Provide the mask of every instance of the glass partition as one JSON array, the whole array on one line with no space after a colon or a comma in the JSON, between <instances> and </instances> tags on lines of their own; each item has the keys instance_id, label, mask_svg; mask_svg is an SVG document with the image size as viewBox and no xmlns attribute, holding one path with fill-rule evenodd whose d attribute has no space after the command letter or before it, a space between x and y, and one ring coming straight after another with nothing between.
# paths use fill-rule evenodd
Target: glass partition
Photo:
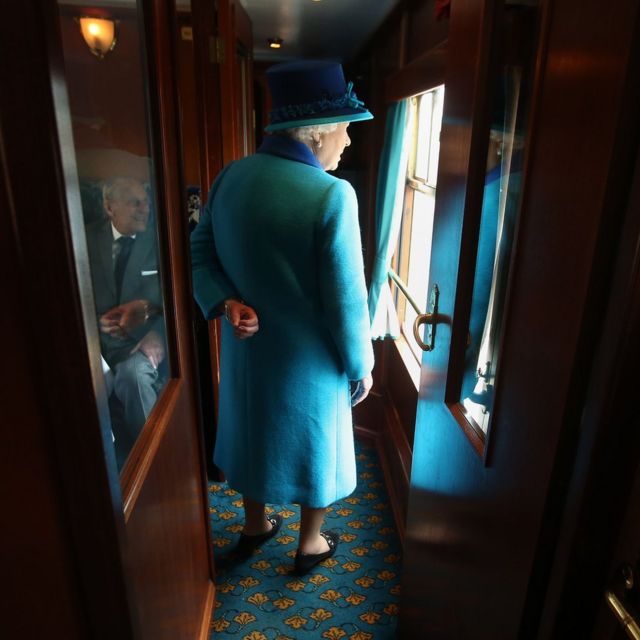
<instances>
[{"instance_id":1,"label":"glass partition","mask_svg":"<svg viewBox=\"0 0 640 640\"><path fill-rule=\"evenodd\" d=\"M76 164L82 204L82 221L85 231L102 364L109 401L112 434L119 470L124 465L149 415L170 375L158 229L159 212L150 139L150 121L147 104L146 73L141 9L134 0L118 3L117 7L91 2L79 5L72 1L59 0L58 5L65 66L65 79L69 98Z\"/></svg>"}]
</instances>

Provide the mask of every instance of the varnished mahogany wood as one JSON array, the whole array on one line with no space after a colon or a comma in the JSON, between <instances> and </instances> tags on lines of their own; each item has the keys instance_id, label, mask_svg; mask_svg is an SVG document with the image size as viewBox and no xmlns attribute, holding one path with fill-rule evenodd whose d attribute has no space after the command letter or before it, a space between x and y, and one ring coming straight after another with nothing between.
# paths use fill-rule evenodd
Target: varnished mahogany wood
<instances>
[{"instance_id":1,"label":"varnished mahogany wood","mask_svg":"<svg viewBox=\"0 0 640 640\"><path fill-rule=\"evenodd\" d=\"M0 24L0 52L3 62L0 72L0 137L2 141L2 272L14 284L3 288L15 334L5 334L10 356L6 365L2 409L9 408L8 419L0 422L13 433L6 439L14 459L5 469L18 481L7 485L19 505L15 511L6 503L12 524L3 557L3 575L15 606L3 618L4 633L13 638L51 637L133 638L121 549L123 523L119 505L119 487L113 452L108 450L109 432L101 428L93 385L73 252L66 188L63 177L70 167L63 154L73 153L70 123L55 107L66 100L56 2L26 2L6 6ZM20 420L11 420L11 413L21 406ZM24 34L15 28L16 24L32 25Z\"/></svg>"},{"instance_id":2,"label":"varnished mahogany wood","mask_svg":"<svg viewBox=\"0 0 640 640\"><path fill-rule=\"evenodd\" d=\"M426 51L433 50L446 40L449 27L449 21L445 19L437 20L435 10L436 0L407 0L405 4L408 17L408 24L406 58L407 63L417 59Z\"/></svg>"},{"instance_id":3,"label":"varnished mahogany wood","mask_svg":"<svg viewBox=\"0 0 640 640\"><path fill-rule=\"evenodd\" d=\"M202 22L196 30L193 25L192 12L179 12L176 17L177 67L183 166L183 193L190 186L199 186L201 207L206 200L212 176L205 178L204 172L208 172L212 167L209 161L211 154L215 156L215 164L218 170L221 163L220 139L214 150L205 136L211 125L220 126L219 105L209 104L202 112L200 96L217 76L217 66L205 59L205 68L208 72L198 76L195 69L201 67L202 39L207 26L206 17L201 16L201 1L195 0L191 8ZM213 451L215 436L217 380L212 372L212 364L217 367L217 349L209 346L216 343L209 340L209 325L194 301L192 305L197 377L197 387L199 391L199 421L204 443L203 454L207 477L211 479L217 477L213 461ZM206 3L205 11L213 11L213 3ZM184 29L191 34L192 40L184 39ZM211 31L213 32L213 16L210 16ZM215 123L210 123L211 118L215 118Z\"/></svg>"},{"instance_id":4,"label":"varnished mahogany wood","mask_svg":"<svg viewBox=\"0 0 640 640\"><path fill-rule=\"evenodd\" d=\"M406 519L411 463L411 447L405 431L405 424L400 414L415 408L415 403L412 399L409 391L409 401L404 405L397 406L392 395L378 379L368 398L354 408L354 418L356 433L375 441L384 475L397 529L401 539L403 539ZM399 370L400 378L405 379L409 389L415 389L405 370ZM383 345L378 342L375 350L377 359ZM382 380L393 380L393 374L388 379L383 372ZM409 422L413 426L415 419L415 412ZM382 394L375 389L383 389Z\"/></svg>"},{"instance_id":5,"label":"varnished mahogany wood","mask_svg":"<svg viewBox=\"0 0 640 640\"><path fill-rule=\"evenodd\" d=\"M203 617L198 635L197 636L197 640L209 640L211 636L211 620L206 617ZM215 587L213 583L211 583L208 590L204 609L207 611L213 611L215 603Z\"/></svg>"},{"instance_id":6,"label":"varnished mahogany wood","mask_svg":"<svg viewBox=\"0 0 640 640\"><path fill-rule=\"evenodd\" d=\"M137 441L120 474L123 496L123 505L125 522L127 522L135 507L137 500L146 480L147 475L162 441L169 422L176 411L176 407L180 396L184 391L182 382L173 378L167 383L147 420L145 427L140 434Z\"/></svg>"},{"instance_id":7,"label":"varnished mahogany wood","mask_svg":"<svg viewBox=\"0 0 640 640\"><path fill-rule=\"evenodd\" d=\"M407 438L396 407L388 392L383 398L386 427L379 439L379 451L385 473L388 488L391 498L396 525L401 541L404 541L407 515L407 510L412 459L412 451L411 446Z\"/></svg>"},{"instance_id":8,"label":"varnished mahogany wood","mask_svg":"<svg viewBox=\"0 0 640 640\"><path fill-rule=\"evenodd\" d=\"M365 261L369 273L372 267L375 249L375 194L379 159L384 137L385 117L388 103L424 91L443 82L448 20L436 24L432 3L400 2L361 53L354 65L358 77L364 76L369 82L365 90L358 87L375 116L373 126L362 136L358 136L358 130L354 126L353 147L350 152L356 156L354 161L368 167L368 197L360 206L365 207L362 218L363 242L366 248ZM405 527L413 437L418 394L395 345L389 341L375 343L374 396L368 400L369 406L355 411L360 423L372 427L378 434L379 451L398 528L402 536Z\"/></svg>"},{"instance_id":9,"label":"varnished mahogany wood","mask_svg":"<svg viewBox=\"0 0 640 640\"><path fill-rule=\"evenodd\" d=\"M444 83L447 48L446 41L425 52L400 69L393 75L388 78L386 84L386 98L388 102L397 101L421 93Z\"/></svg>"},{"instance_id":10,"label":"varnished mahogany wood","mask_svg":"<svg viewBox=\"0 0 640 640\"><path fill-rule=\"evenodd\" d=\"M188 285L187 218L181 184L174 169L181 157L178 141L179 121L176 109L175 44L172 36L175 23L174 4L168 1L150 0L144 4L149 65L149 84L153 131L155 168L157 173L160 206L164 205L167 220L161 230L166 249L163 253L164 273L171 274L165 296L172 301L173 314L167 317L168 327L174 326L174 359L172 363L172 380L165 389L158 403L158 411L151 415L144 430L152 432L150 439L135 445L143 448L131 476L135 481L129 488L138 494L135 503L127 512L127 533L129 545L129 580L133 583L140 623L145 636L160 638L194 638L211 614L212 569L206 476L202 461L202 444L197 422L191 318L192 300Z\"/></svg>"},{"instance_id":11,"label":"varnished mahogany wood","mask_svg":"<svg viewBox=\"0 0 640 640\"><path fill-rule=\"evenodd\" d=\"M246 12L238 0L219 0L218 5L218 22L219 36L224 44L224 57L220 65L221 118L226 125L222 130L223 160L225 164L244 155L245 142L241 114L244 109L253 109L252 99L253 89L251 57L247 68L248 78L246 82L247 92L244 105L242 101L242 79L239 64L238 46L250 56L252 49L251 25ZM251 131L251 141L253 136Z\"/></svg>"},{"instance_id":12,"label":"varnished mahogany wood","mask_svg":"<svg viewBox=\"0 0 640 640\"><path fill-rule=\"evenodd\" d=\"M194 640L211 618L211 612L213 583L209 575L207 554L209 546L205 533L201 475L194 466L194 460L199 462L198 436L193 428L185 429L184 422L195 423L195 416L186 393L181 393L174 411L181 419L168 421L160 443L127 523L127 531L130 547L131 579L138 614L144 637Z\"/></svg>"},{"instance_id":13,"label":"varnished mahogany wood","mask_svg":"<svg viewBox=\"0 0 640 640\"><path fill-rule=\"evenodd\" d=\"M152 62L148 68L155 165L159 185L158 209L166 214L161 223L163 273L170 276L166 292L172 379L150 420L123 477L128 520L125 534L121 495L99 363L99 348L84 239L68 108L55 3L19 3L0 27L4 61L0 99L4 184L9 185L13 241L22 269L23 307L16 309L30 346L24 356L38 401L42 424L31 414L26 439L45 429L50 446L39 452L23 452L25 474L31 461L40 466L44 454L54 495L44 514L56 513L56 520L24 533L24 540L48 544L42 533L52 535L52 578L42 578L43 569L24 575L37 595L41 585L56 581L60 587L47 593L47 601L61 613L36 636L54 632L57 624L69 626L59 636L103 638L162 637L191 639L201 632L211 615L212 584L209 560L207 494L194 411L195 399L186 252L187 232L183 199L175 167L179 165L174 88L170 6L159 0L145 3L146 27ZM28 38L15 31L15 23L32 24ZM60 565L68 566L71 586L60 572ZM28 388L19 386L15 398L25 397ZM37 513L38 504L24 503ZM35 614L29 622L39 624Z\"/></svg>"},{"instance_id":14,"label":"varnished mahogany wood","mask_svg":"<svg viewBox=\"0 0 640 640\"><path fill-rule=\"evenodd\" d=\"M198 107L196 75L196 64L193 35L192 13L178 12L176 18L175 38L176 42L176 72L178 83L179 108L181 125L182 169L185 186L199 186L202 191L201 178L201 160L200 139L198 121ZM191 34L191 39L185 37Z\"/></svg>"},{"instance_id":15,"label":"varnished mahogany wood","mask_svg":"<svg viewBox=\"0 0 640 640\"><path fill-rule=\"evenodd\" d=\"M87 636L89 629L82 612L82 602L78 582L73 570L74 552L69 537L67 518L63 514L64 497L61 492L57 475L49 457L54 445L48 417L34 382L34 370L40 367L38 354L34 344L27 298L29 287L19 275L21 271L20 245L13 221L18 214L14 198L9 195L16 183L10 180L8 163L16 160L13 148L2 145L0 162L0 277L5 313L0 314L0 333L11 338L6 341L7 363L11 363L11 373L5 366L0 387L0 429L3 445L0 449L0 464L2 471L0 494L4 510L3 529L2 578L5 584L2 606L3 632L7 637L22 638L39 637L45 634L77 640ZM0 121L6 123L7 114L0 98ZM6 66L0 74L2 86L7 87ZM0 126L0 140L5 138L4 126Z\"/></svg>"},{"instance_id":16,"label":"varnished mahogany wood","mask_svg":"<svg viewBox=\"0 0 640 640\"><path fill-rule=\"evenodd\" d=\"M628 563L640 569L640 442L635 396L637 392L637 366L640 349L640 128L637 117L640 106L640 22L638 14L629 59L626 94L620 113L618 142L612 155L617 169L612 174L607 198L609 214L603 222L602 256L594 276L592 298L602 311L593 336L593 363L580 426L580 441L572 447L575 452L575 464L568 469L570 489L558 536L560 540L551 571L550 584L545 603L540 637L561 637L572 633L579 637L612 640L619 627L603 599L604 589L615 587L621 564ZM635 151L635 171L630 175Z\"/></svg>"},{"instance_id":17,"label":"varnished mahogany wood","mask_svg":"<svg viewBox=\"0 0 640 640\"><path fill-rule=\"evenodd\" d=\"M495 401L488 465L484 466L446 407L434 401L424 408L442 420L416 436L405 558L400 631L401 638L537 638L539 622L567 494L567 471L571 466L585 405L589 373L602 318L592 314L596 301L602 302L600 277L611 248L610 223L617 217L613 193L625 168L625 154L618 154L621 132L618 119L624 103L630 51L638 11L637 2L620 1L606 23L601 20L602 4L594 0L582 1L579 14L569 0L556 0L545 8L531 127L532 135L524 171L524 191L501 349L500 382ZM457 56L476 58L469 43L479 20L469 21L479 2L453 3L449 43L452 74L446 74L451 121L457 123L460 95L450 89L473 74ZM447 174L460 175L467 172L466 162L454 163L456 140L443 135L439 198L446 194ZM424 396L443 393L448 371L436 350L430 371L432 386L423 388Z\"/></svg>"},{"instance_id":18,"label":"varnished mahogany wood","mask_svg":"<svg viewBox=\"0 0 640 640\"><path fill-rule=\"evenodd\" d=\"M397 414L405 439L412 448L415 427L417 394L417 390L404 362L399 354L397 346L390 340L385 343L383 354L385 369L383 383L386 395L392 411Z\"/></svg>"},{"instance_id":19,"label":"varnished mahogany wood","mask_svg":"<svg viewBox=\"0 0 640 640\"><path fill-rule=\"evenodd\" d=\"M206 198L210 186L222 167L222 125L220 101L220 67L212 57L212 41L217 33L215 3L204 0L192 0L191 5L193 36L197 113L197 124L200 140L200 181L202 200Z\"/></svg>"}]
</instances>

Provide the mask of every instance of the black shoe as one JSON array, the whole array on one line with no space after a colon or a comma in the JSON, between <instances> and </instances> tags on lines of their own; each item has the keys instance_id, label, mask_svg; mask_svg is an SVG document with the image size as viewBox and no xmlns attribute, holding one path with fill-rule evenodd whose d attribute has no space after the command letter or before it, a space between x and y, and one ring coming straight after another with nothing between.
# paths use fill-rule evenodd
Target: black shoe
<instances>
[{"instance_id":1,"label":"black shoe","mask_svg":"<svg viewBox=\"0 0 640 640\"><path fill-rule=\"evenodd\" d=\"M295 561L295 571L299 576L308 573L311 569L324 560L333 556L337 548L339 540L338 534L330 531L322 532L320 534L326 541L329 547L328 551L317 554L302 554L298 551L296 552Z\"/></svg>"},{"instance_id":2,"label":"black shoe","mask_svg":"<svg viewBox=\"0 0 640 640\"><path fill-rule=\"evenodd\" d=\"M267 519L273 527L265 533L256 535L251 535L241 534L239 541L233 552L241 557L247 557L251 555L255 549L276 535L280 528L283 520L280 514L267 515Z\"/></svg>"}]
</instances>

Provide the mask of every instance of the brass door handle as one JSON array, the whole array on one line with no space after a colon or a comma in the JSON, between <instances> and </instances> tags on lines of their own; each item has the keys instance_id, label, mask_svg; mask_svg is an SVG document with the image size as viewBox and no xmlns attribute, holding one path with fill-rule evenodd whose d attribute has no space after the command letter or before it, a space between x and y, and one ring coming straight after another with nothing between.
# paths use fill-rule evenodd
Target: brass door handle
<instances>
[{"instance_id":1,"label":"brass door handle","mask_svg":"<svg viewBox=\"0 0 640 640\"><path fill-rule=\"evenodd\" d=\"M439 287L434 283L430 294L429 301L430 312L418 315L415 320L413 326L413 331L414 337L419 347L424 351L433 351L435 345L436 325L440 319L438 315ZM419 332L420 326L424 324L430 327L427 332L428 344L423 341Z\"/></svg>"},{"instance_id":2,"label":"brass door handle","mask_svg":"<svg viewBox=\"0 0 640 640\"><path fill-rule=\"evenodd\" d=\"M611 590L605 591L605 598L609 606L628 636L634 640L640 640L640 626L633 617L627 610L624 605L616 595Z\"/></svg>"},{"instance_id":3,"label":"brass door handle","mask_svg":"<svg viewBox=\"0 0 640 640\"><path fill-rule=\"evenodd\" d=\"M417 315L413 325L413 331L414 337L419 347L424 351L432 351L435 347L435 336L436 314L430 313ZM424 324L431 325L431 331L429 337L429 344L426 344L422 339L419 332L419 327Z\"/></svg>"}]
</instances>

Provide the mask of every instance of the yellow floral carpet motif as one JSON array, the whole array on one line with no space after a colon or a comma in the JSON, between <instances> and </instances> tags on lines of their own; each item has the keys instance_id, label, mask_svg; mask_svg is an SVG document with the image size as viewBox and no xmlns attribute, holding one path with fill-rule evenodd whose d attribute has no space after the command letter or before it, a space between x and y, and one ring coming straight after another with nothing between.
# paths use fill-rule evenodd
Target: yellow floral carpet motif
<instances>
[{"instance_id":1,"label":"yellow floral carpet motif","mask_svg":"<svg viewBox=\"0 0 640 640\"><path fill-rule=\"evenodd\" d=\"M270 505L269 510L282 514L283 522L280 532L244 562L224 566L223 558L235 545L242 529L243 517L241 496L225 484L213 483L209 485L210 507L214 548L218 569L216 580L216 605L211 626L211 638L246 640L392 640L395 636L400 584L400 546L377 454L372 447L356 442L358 485L354 493L333 505L327 514L323 529L336 531L341 539L336 554L316 567L307 575L299 577L292 573L300 514L298 505Z\"/></svg>"}]
</instances>

